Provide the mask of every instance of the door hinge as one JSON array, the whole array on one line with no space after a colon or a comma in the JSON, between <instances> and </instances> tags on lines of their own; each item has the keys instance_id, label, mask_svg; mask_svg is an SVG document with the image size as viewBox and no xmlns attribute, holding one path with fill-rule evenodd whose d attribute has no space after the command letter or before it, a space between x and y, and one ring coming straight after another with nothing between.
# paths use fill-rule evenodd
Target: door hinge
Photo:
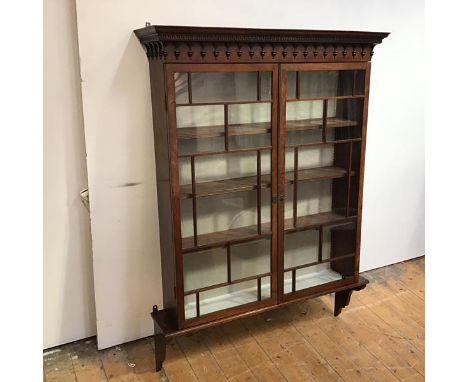
<instances>
[{"instance_id":1,"label":"door hinge","mask_svg":"<svg viewBox=\"0 0 468 382\"><path fill-rule=\"evenodd\" d=\"M280 203L284 202L285 196L286 195L273 195L272 198L272 202L273 204Z\"/></svg>"}]
</instances>

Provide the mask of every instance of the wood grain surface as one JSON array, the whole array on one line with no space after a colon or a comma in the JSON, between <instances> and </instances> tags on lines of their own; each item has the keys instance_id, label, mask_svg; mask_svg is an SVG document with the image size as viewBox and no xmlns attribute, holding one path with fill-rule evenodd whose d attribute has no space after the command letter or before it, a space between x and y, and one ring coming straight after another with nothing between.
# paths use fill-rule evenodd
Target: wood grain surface
<instances>
[{"instance_id":1,"label":"wood grain surface","mask_svg":"<svg viewBox=\"0 0 468 382\"><path fill-rule=\"evenodd\" d=\"M329 295L291 305L278 310L250 317L176 338L168 345L166 361L161 372L154 372L154 346L152 338L147 338L97 352L95 338L86 339L44 351L43 361L45 382L62 381L88 382L103 381L237 381L321 381L424 381L425 368L424 359L425 318L424 313L424 257L370 271L362 274L371 281L365 290L353 294L350 305L337 317L333 317L333 297Z\"/></svg>"}]
</instances>

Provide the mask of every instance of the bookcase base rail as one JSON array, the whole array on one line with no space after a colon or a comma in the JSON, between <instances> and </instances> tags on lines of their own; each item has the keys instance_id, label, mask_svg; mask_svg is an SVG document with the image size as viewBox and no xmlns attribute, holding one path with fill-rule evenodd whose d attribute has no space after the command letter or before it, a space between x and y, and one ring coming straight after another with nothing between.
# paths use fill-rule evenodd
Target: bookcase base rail
<instances>
[{"instance_id":1,"label":"bookcase base rail","mask_svg":"<svg viewBox=\"0 0 468 382\"><path fill-rule=\"evenodd\" d=\"M220 325L238 319L266 312L280 308L292 303L321 296L335 292L334 316L338 316L345 307L349 304L352 292L364 289L369 282L366 278L359 276L359 281L335 289L299 297L297 299L281 302L275 305L262 308L237 315L227 317L196 326L180 329L174 328L173 312L169 309L165 309L159 310L157 306L153 306L151 314L154 324L155 356L156 371L161 371L166 355L166 346L173 337L179 336L210 327Z\"/></svg>"}]
</instances>

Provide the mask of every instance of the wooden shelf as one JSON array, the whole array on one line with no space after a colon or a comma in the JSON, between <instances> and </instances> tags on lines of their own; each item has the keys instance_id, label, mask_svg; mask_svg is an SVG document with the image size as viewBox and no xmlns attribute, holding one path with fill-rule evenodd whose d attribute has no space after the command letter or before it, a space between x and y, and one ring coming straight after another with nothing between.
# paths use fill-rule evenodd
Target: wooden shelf
<instances>
[{"instance_id":1,"label":"wooden shelf","mask_svg":"<svg viewBox=\"0 0 468 382\"><path fill-rule=\"evenodd\" d=\"M304 216L297 216L297 224L294 228L293 220L292 218L284 220L284 228L285 232L291 232L298 231L315 227L319 227L325 225L331 225L355 220L355 216L346 217L345 215L334 212L325 212L316 214Z\"/></svg>"},{"instance_id":2,"label":"wooden shelf","mask_svg":"<svg viewBox=\"0 0 468 382\"><path fill-rule=\"evenodd\" d=\"M220 105L222 106L227 105L233 105L254 104L267 104L267 103L271 104L273 100L269 99L271 100L239 100L223 101L201 102L183 103L179 103L174 106L179 107L201 106L213 106Z\"/></svg>"},{"instance_id":3,"label":"wooden shelf","mask_svg":"<svg viewBox=\"0 0 468 382\"><path fill-rule=\"evenodd\" d=\"M196 193L197 197L202 197L219 195L229 193L251 191L257 188L257 176L255 176L219 180L215 181L196 183ZM347 169L331 166L325 167L298 170L298 182L308 181L312 181L330 179L345 177L347 174ZM192 193L191 184L180 185L180 199L186 199L192 198ZM264 174L261 178L261 188L267 188L271 187L271 178L270 174ZM294 184L294 172L290 171L286 173L286 183ZM353 171L350 175L354 175Z\"/></svg>"},{"instance_id":4,"label":"wooden shelf","mask_svg":"<svg viewBox=\"0 0 468 382\"><path fill-rule=\"evenodd\" d=\"M357 99L361 99L365 98L365 95L361 95L357 94L359 95L354 95L328 96L307 97L305 98L289 98L285 101L289 103L292 102L308 102L312 101L331 100L338 100Z\"/></svg>"},{"instance_id":5,"label":"wooden shelf","mask_svg":"<svg viewBox=\"0 0 468 382\"><path fill-rule=\"evenodd\" d=\"M240 242L253 240L263 238L271 235L270 222L262 223L262 233L258 235L257 225L235 228L227 230L198 235L197 238L197 246L194 246L194 237L187 237L182 239L182 245L183 253L187 253L221 246L233 242ZM330 225L342 223L355 220L355 216L347 217L341 214L334 212L327 212L305 216L297 217L297 224L295 228L293 225L293 219L285 219L284 226L285 232L292 232L324 225Z\"/></svg>"},{"instance_id":6,"label":"wooden shelf","mask_svg":"<svg viewBox=\"0 0 468 382\"><path fill-rule=\"evenodd\" d=\"M303 169L298 171L298 182L305 181L314 181L327 179L331 179L345 177L347 174L347 170L343 168L331 166L314 168L307 169ZM287 171L286 174L286 182L292 184L294 183L294 171ZM354 171L352 171L350 175L354 175Z\"/></svg>"},{"instance_id":7,"label":"wooden shelf","mask_svg":"<svg viewBox=\"0 0 468 382\"><path fill-rule=\"evenodd\" d=\"M190 237L182 238L182 247L183 253L187 253L195 251L217 247L233 242L240 242L263 238L271 235L271 230L270 223L268 222L262 224L261 228L262 234L258 233L257 225L235 228L227 230L214 232L205 234L201 234L197 236L197 247L194 246L194 237Z\"/></svg>"},{"instance_id":8,"label":"wooden shelf","mask_svg":"<svg viewBox=\"0 0 468 382\"><path fill-rule=\"evenodd\" d=\"M196 193L197 197L213 196L222 194L255 190L257 187L257 176L248 176L250 177L233 178L207 182L197 183L196 186ZM185 199L192 198L192 193L191 184L180 186L180 198ZM261 184L262 188L267 188L271 187L271 178L270 174L264 174L261 178Z\"/></svg>"},{"instance_id":9,"label":"wooden shelf","mask_svg":"<svg viewBox=\"0 0 468 382\"><path fill-rule=\"evenodd\" d=\"M211 126L177 128L177 137L182 140L189 139L216 138L225 136L225 125L215 125ZM253 135L271 133L271 122L259 122L257 123L238 124L228 125L228 136ZM322 117L317 119L312 119L294 120L286 121L286 131L300 131L320 129L322 128L323 122ZM352 127L357 126L358 122L354 121L346 120L335 118L327 118L327 128Z\"/></svg>"},{"instance_id":10,"label":"wooden shelf","mask_svg":"<svg viewBox=\"0 0 468 382\"><path fill-rule=\"evenodd\" d=\"M209 138L224 137L225 133L225 125L215 125L213 126L203 126L197 127L177 128L177 135L178 139L192 139ZM229 136L249 135L264 134L271 132L271 122L257 122L259 123L238 124L228 125L228 132Z\"/></svg>"},{"instance_id":11,"label":"wooden shelf","mask_svg":"<svg viewBox=\"0 0 468 382\"><path fill-rule=\"evenodd\" d=\"M286 131L303 131L308 130L321 129L323 125L323 118L317 118L315 119L292 120L286 121ZM336 118L327 118L327 128L352 127L357 126L358 123L355 121L347 120Z\"/></svg>"}]
</instances>

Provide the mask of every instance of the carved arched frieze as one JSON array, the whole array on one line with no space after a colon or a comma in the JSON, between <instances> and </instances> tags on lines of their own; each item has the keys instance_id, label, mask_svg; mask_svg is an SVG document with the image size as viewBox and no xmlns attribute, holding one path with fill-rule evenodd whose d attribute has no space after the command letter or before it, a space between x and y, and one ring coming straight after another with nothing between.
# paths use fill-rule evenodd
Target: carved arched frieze
<instances>
[{"instance_id":1,"label":"carved arched frieze","mask_svg":"<svg viewBox=\"0 0 468 382\"><path fill-rule=\"evenodd\" d=\"M379 43L388 35L387 33L359 32L309 31L292 30L286 31L274 30L219 28L172 27L162 26L150 26L134 31L144 46L149 59L158 59L167 62L207 62L278 62L346 62L371 61L374 46Z\"/></svg>"}]
</instances>

